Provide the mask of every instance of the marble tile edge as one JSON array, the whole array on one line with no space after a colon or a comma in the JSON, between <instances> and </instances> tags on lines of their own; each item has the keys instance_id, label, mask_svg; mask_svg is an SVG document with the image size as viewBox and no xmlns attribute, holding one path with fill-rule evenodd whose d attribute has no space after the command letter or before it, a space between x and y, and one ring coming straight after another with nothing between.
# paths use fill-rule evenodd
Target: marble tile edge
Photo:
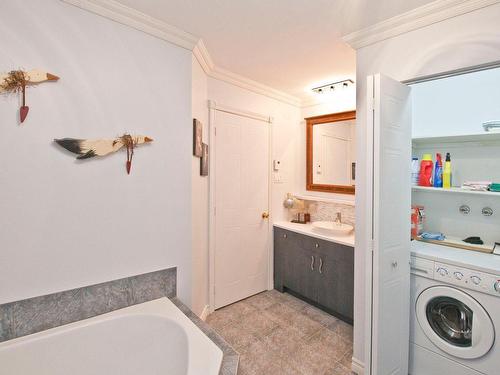
<instances>
[{"instance_id":1,"label":"marble tile edge","mask_svg":"<svg viewBox=\"0 0 500 375\"><path fill-rule=\"evenodd\" d=\"M177 284L177 267L168 268L76 288L21 300L0 304L0 342L6 341L77 321L89 318L165 296L169 298L176 298Z\"/></svg>"}]
</instances>

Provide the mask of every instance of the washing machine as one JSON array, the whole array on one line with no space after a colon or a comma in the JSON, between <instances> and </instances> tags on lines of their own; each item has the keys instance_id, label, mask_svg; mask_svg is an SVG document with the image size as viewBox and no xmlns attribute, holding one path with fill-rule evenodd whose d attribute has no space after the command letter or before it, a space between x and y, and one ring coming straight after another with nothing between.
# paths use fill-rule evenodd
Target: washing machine
<instances>
[{"instance_id":1,"label":"washing machine","mask_svg":"<svg viewBox=\"0 0 500 375\"><path fill-rule=\"evenodd\" d=\"M409 373L413 375L440 375L444 374L463 375L500 375L500 346L497 341L500 336L500 267L496 273L483 271L492 269L465 264L463 258L476 259L482 264L490 260L489 264L498 264L499 262L495 255L477 253L478 259L464 250L445 250L447 257L442 258L442 246L437 245L429 246L420 244L416 246L425 250L421 257L418 251L413 251L411 259L411 273L410 360Z\"/></svg>"}]
</instances>

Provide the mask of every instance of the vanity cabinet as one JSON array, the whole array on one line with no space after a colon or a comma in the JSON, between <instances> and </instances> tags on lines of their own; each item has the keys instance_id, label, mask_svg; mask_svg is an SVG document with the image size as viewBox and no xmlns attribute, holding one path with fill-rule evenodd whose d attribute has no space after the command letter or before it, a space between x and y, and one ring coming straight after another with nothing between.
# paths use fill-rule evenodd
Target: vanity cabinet
<instances>
[{"instance_id":1,"label":"vanity cabinet","mask_svg":"<svg viewBox=\"0 0 500 375\"><path fill-rule=\"evenodd\" d=\"M274 227L274 284L276 289L282 292L287 291L305 299L320 308L352 324L353 314L354 270L354 251L351 247L319 239L280 228Z\"/></svg>"}]
</instances>

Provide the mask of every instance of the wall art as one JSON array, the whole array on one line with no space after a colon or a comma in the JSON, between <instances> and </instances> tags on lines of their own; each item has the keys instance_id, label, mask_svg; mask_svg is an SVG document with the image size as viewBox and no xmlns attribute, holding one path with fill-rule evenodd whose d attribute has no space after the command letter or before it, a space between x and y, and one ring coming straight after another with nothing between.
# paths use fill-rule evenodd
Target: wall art
<instances>
[{"instance_id":1,"label":"wall art","mask_svg":"<svg viewBox=\"0 0 500 375\"><path fill-rule=\"evenodd\" d=\"M23 123L27 116L30 108L26 104L26 87L49 81L56 81L60 78L55 75L36 69L30 71L14 70L7 73L0 74L0 93L21 93L22 97L22 105L20 109L20 122Z\"/></svg>"},{"instance_id":2,"label":"wall art","mask_svg":"<svg viewBox=\"0 0 500 375\"><path fill-rule=\"evenodd\" d=\"M202 156L200 160L200 175L203 176L208 176L209 172L209 148L207 144L203 143L202 146Z\"/></svg>"},{"instance_id":3,"label":"wall art","mask_svg":"<svg viewBox=\"0 0 500 375\"><path fill-rule=\"evenodd\" d=\"M202 123L196 119L193 119L193 155L198 157L202 157Z\"/></svg>"},{"instance_id":4,"label":"wall art","mask_svg":"<svg viewBox=\"0 0 500 375\"><path fill-rule=\"evenodd\" d=\"M56 139L54 141L67 150L78 155L76 159L87 159L99 156L104 156L115 152L125 147L127 153L126 170L128 175L130 173L135 146L142 144L151 142L154 140L149 137L141 135L135 135L125 134L114 139L102 139L92 140L68 138Z\"/></svg>"}]
</instances>

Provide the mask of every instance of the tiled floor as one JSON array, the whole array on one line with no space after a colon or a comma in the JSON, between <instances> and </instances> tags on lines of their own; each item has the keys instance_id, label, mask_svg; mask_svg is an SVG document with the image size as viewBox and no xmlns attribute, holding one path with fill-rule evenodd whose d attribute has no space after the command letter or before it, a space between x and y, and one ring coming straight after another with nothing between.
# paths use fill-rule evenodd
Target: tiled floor
<instances>
[{"instance_id":1,"label":"tiled floor","mask_svg":"<svg viewBox=\"0 0 500 375\"><path fill-rule=\"evenodd\" d=\"M207 322L228 342L241 354L238 375L351 375L350 367L352 352L352 326L290 295L273 290L262 293L218 310L207 318Z\"/></svg>"}]
</instances>

